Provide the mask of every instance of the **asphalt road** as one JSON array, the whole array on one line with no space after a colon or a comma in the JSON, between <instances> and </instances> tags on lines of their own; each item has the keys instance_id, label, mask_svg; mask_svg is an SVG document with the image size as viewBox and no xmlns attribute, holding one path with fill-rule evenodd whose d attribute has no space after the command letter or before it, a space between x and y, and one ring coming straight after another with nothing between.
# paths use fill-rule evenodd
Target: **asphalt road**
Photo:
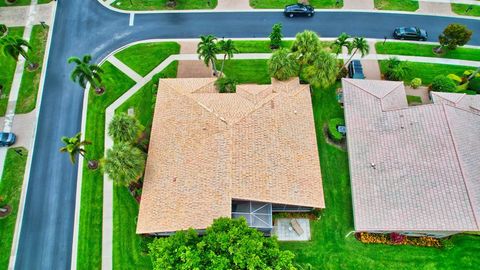
<instances>
[{"instance_id":1,"label":"asphalt road","mask_svg":"<svg viewBox=\"0 0 480 270\"><path fill-rule=\"evenodd\" d=\"M480 45L480 21L445 17L355 12L319 12L312 18L302 18L288 19L278 12L226 13L188 13L145 15L135 15L135 26L129 27L129 15L116 13L103 7L95 0L59 0L58 5L39 118L23 221L15 269L38 270L68 269L70 267L76 186L77 167L69 163L68 156L59 152L61 136L71 136L80 131L83 91L69 80L69 74L73 66L66 65L66 59L71 56L92 55L95 61L101 59L116 48L134 41L155 38L195 38L203 34L214 34L220 37L267 37L273 24L280 22L284 25L284 35L290 37L305 29L317 31L322 37L336 37L342 32L372 38L382 38L391 33L394 27L404 25L413 25L427 29L433 41L447 24L455 22L465 24L475 32L469 44Z\"/></svg>"}]
</instances>

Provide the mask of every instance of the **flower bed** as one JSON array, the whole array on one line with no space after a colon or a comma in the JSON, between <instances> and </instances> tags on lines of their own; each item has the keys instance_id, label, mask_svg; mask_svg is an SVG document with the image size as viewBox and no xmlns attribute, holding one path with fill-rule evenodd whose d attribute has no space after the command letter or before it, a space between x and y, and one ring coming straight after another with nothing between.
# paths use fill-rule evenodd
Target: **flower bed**
<instances>
[{"instance_id":1,"label":"flower bed","mask_svg":"<svg viewBox=\"0 0 480 270\"><path fill-rule=\"evenodd\" d=\"M411 245L416 246L435 247L439 248L443 246L442 242L436 238L424 236L419 237L415 237L407 236L396 233L383 234L377 233L372 233L363 232L355 234L356 239L363 243L369 244L372 243L378 244L397 245Z\"/></svg>"}]
</instances>

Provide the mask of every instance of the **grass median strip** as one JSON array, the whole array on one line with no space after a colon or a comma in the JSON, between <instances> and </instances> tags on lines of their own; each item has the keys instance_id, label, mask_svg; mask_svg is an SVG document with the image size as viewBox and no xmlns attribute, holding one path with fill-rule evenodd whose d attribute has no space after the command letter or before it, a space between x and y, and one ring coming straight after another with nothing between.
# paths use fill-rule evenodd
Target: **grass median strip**
<instances>
[{"instance_id":1,"label":"grass median strip","mask_svg":"<svg viewBox=\"0 0 480 270\"><path fill-rule=\"evenodd\" d=\"M475 61L480 61L480 49L472 48L468 48L460 47L454 50L448 50L442 54L437 54L432 51L440 45L427 44L423 44L403 42L386 42L384 45L383 42L376 42L375 46L377 54L403 55L410 56L414 56L433 57L455 59Z\"/></svg>"},{"instance_id":2,"label":"grass median strip","mask_svg":"<svg viewBox=\"0 0 480 270\"><path fill-rule=\"evenodd\" d=\"M414 0L374 0L374 5L376 9L383 10L389 10L408 11L415 11L419 8L419 4L418 1Z\"/></svg>"},{"instance_id":3,"label":"grass median strip","mask_svg":"<svg viewBox=\"0 0 480 270\"><path fill-rule=\"evenodd\" d=\"M242 84L248 83L263 84L270 84L271 79L268 73L267 60L265 59L250 59L248 60L227 60L225 63L224 72L226 76L237 81L237 83ZM217 61L217 68L220 69L221 65L221 61Z\"/></svg>"},{"instance_id":4,"label":"grass median strip","mask_svg":"<svg viewBox=\"0 0 480 270\"><path fill-rule=\"evenodd\" d=\"M296 1L284 0L250 0L250 5L252 8L263 9L283 9L287 5L294 4ZM312 0L308 3L317 9L328 9L343 8L343 0L339 0L337 4L337 0Z\"/></svg>"},{"instance_id":5,"label":"grass median strip","mask_svg":"<svg viewBox=\"0 0 480 270\"><path fill-rule=\"evenodd\" d=\"M5 115L8 103L9 95L11 88L16 67L17 62L10 56L0 53L0 109L0 117ZM24 29L23 27L8 27L8 36L15 36L22 37Z\"/></svg>"},{"instance_id":6,"label":"grass median strip","mask_svg":"<svg viewBox=\"0 0 480 270\"><path fill-rule=\"evenodd\" d=\"M12 212L6 217L0 220L0 249L2 252L2 256L0 256L0 269L8 269L9 261L16 221L19 208L19 203L21 194L26 163L28 153L25 148L18 147L16 148L8 148L7 155L5 161L3 174L0 183L0 194L3 198L3 201L12 208Z\"/></svg>"},{"instance_id":7,"label":"grass median strip","mask_svg":"<svg viewBox=\"0 0 480 270\"><path fill-rule=\"evenodd\" d=\"M27 68L28 64L26 62L24 69L17 102L15 110L16 113L27 113L33 110L36 105L37 95L39 88L39 84L41 76L45 52L45 48L48 35L48 25L45 29L40 25L34 25L32 31L30 42L32 48L29 52L31 58L33 62L38 64L39 68L32 72L28 71Z\"/></svg>"},{"instance_id":8,"label":"grass median strip","mask_svg":"<svg viewBox=\"0 0 480 270\"><path fill-rule=\"evenodd\" d=\"M103 174L101 169L93 171L88 169L85 161L83 165L83 175L81 201L78 248L77 263L77 269L101 269L102 234L103 185ZM107 61L101 66L104 70L103 83L106 89L104 94L100 96L94 94L93 90L89 91L88 107L85 138L93 144L86 146L87 158L99 160L103 157L104 149L105 109L135 84L135 82Z\"/></svg>"},{"instance_id":9,"label":"grass median strip","mask_svg":"<svg viewBox=\"0 0 480 270\"><path fill-rule=\"evenodd\" d=\"M168 0L118 0L113 2L111 6L121 9L126 10L173 10L208 9L214 9L217 5L217 0L180 0L172 1L176 4L172 7L168 7Z\"/></svg>"},{"instance_id":10,"label":"grass median strip","mask_svg":"<svg viewBox=\"0 0 480 270\"><path fill-rule=\"evenodd\" d=\"M480 17L480 6L476 5L460 4L452 4L454 3L451 4L452 10L453 12L459 15L470 16Z\"/></svg>"}]
</instances>

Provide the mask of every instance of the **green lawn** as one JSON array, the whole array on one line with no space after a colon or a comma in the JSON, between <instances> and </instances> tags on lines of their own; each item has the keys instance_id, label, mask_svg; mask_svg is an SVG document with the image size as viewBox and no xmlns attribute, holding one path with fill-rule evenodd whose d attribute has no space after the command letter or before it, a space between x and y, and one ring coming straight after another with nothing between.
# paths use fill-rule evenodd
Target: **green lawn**
<instances>
[{"instance_id":1,"label":"green lawn","mask_svg":"<svg viewBox=\"0 0 480 270\"><path fill-rule=\"evenodd\" d=\"M138 73L140 76L145 76L168 57L173 54L178 54L180 51L180 45L175 42L158 42L154 43L143 43L132 46L115 54L118 59Z\"/></svg>"},{"instance_id":2,"label":"green lawn","mask_svg":"<svg viewBox=\"0 0 480 270\"><path fill-rule=\"evenodd\" d=\"M235 40L234 42L235 46L239 51L239 53L271 53L273 49L270 49L270 41L268 40ZM290 49L293 44L294 40L285 40L283 41L282 42L281 47L285 48ZM330 50L330 45L331 47L332 42L328 41L321 41L321 46L327 50Z\"/></svg>"},{"instance_id":3,"label":"green lawn","mask_svg":"<svg viewBox=\"0 0 480 270\"><path fill-rule=\"evenodd\" d=\"M461 66L450 65L440 64L424 63L412 62L407 62L407 65L410 69L409 75L404 80L405 84L409 84L413 78L422 78L422 85L429 85L435 76L440 75L447 75L451 73L461 76L465 70L475 69L475 67ZM386 68L386 64L385 60L379 61L380 67L382 74Z\"/></svg>"},{"instance_id":4,"label":"green lawn","mask_svg":"<svg viewBox=\"0 0 480 270\"><path fill-rule=\"evenodd\" d=\"M0 183L0 196L3 196L4 202L12 207L12 211L10 215L0 220L0 249L3 253L0 257L0 269L8 269L11 248L18 210L22 187L25 168L28 153L26 149L18 147L20 148L12 148L8 149L5 161L3 174ZM21 151L22 155L21 156L14 150Z\"/></svg>"},{"instance_id":5,"label":"green lawn","mask_svg":"<svg viewBox=\"0 0 480 270\"><path fill-rule=\"evenodd\" d=\"M287 5L293 4L297 2L296 1L288 0L250 0L250 6L254 8L263 9L270 9L274 8L278 9L282 8L282 9ZM343 6L343 0L339 0L339 2L338 7L336 4L337 0L312 0L308 2L316 9L325 9L342 8Z\"/></svg>"},{"instance_id":6,"label":"green lawn","mask_svg":"<svg viewBox=\"0 0 480 270\"><path fill-rule=\"evenodd\" d=\"M93 171L87 169L86 160L83 165L83 176L81 200L77 269L99 269L101 265L102 214L103 192L103 175L100 169ZM107 62L102 65L104 71L103 84L106 88L105 94L99 96L95 95L92 89L89 94L85 139L93 143L86 146L87 158L100 160L103 156L104 152L105 109L119 97L136 83L111 64Z\"/></svg>"},{"instance_id":7,"label":"green lawn","mask_svg":"<svg viewBox=\"0 0 480 270\"><path fill-rule=\"evenodd\" d=\"M26 68L28 64L25 64L24 72L22 78L20 89L15 111L17 113L27 113L31 111L35 108L36 104L37 96L44 58L45 50L48 34L48 28L44 29L41 25L34 25L32 31L30 42L31 47L32 45L32 50L29 50L29 54L33 62L39 64L39 68L32 72L28 71Z\"/></svg>"},{"instance_id":8,"label":"green lawn","mask_svg":"<svg viewBox=\"0 0 480 270\"><path fill-rule=\"evenodd\" d=\"M476 61L480 61L480 49L470 48L466 48L460 47L454 50L449 50L445 53L440 55L434 53L432 50L440 45L423 44L403 42L386 42L384 46L382 42L377 42L375 46L377 54L405 55L413 56L435 57L467 60Z\"/></svg>"},{"instance_id":9,"label":"green lawn","mask_svg":"<svg viewBox=\"0 0 480 270\"><path fill-rule=\"evenodd\" d=\"M282 248L290 250L296 254L296 262L306 269L394 269L452 269L475 269L480 262L480 257L476 256L480 251L480 236L458 235L452 238L454 247L450 249L442 249L408 246L391 246L372 244L362 244L351 235L347 237L345 236L353 231L353 215L349 177L347 153L340 150L326 143L322 130L323 126L330 118L343 118L343 112L337 102L335 93L336 87L326 89L315 89L312 97L322 175L323 186L326 206L319 221L311 222L312 240L308 242L284 242L280 244ZM308 263L313 268L307 268Z\"/></svg>"},{"instance_id":10,"label":"green lawn","mask_svg":"<svg viewBox=\"0 0 480 270\"><path fill-rule=\"evenodd\" d=\"M374 5L376 9L383 10L389 10L408 11L416 11L419 7L418 1L414 0L374 0Z\"/></svg>"},{"instance_id":11,"label":"green lawn","mask_svg":"<svg viewBox=\"0 0 480 270\"><path fill-rule=\"evenodd\" d=\"M407 101L409 105L417 105L422 104L422 102L421 97L417 96L409 95L407 95Z\"/></svg>"},{"instance_id":12,"label":"green lawn","mask_svg":"<svg viewBox=\"0 0 480 270\"><path fill-rule=\"evenodd\" d=\"M470 5L466 4L451 4L453 12L460 15L472 16L476 16L476 17L480 16L480 6L476 5L472 6L472 9L467 12L466 13L467 9Z\"/></svg>"},{"instance_id":13,"label":"green lawn","mask_svg":"<svg viewBox=\"0 0 480 270\"><path fill-rule=\"evenodd\" d=\"M227 77L234 79L240 84L251 83L268 84L272 81L269 75L268 76L267 60L262 59L252 60L228 60L225 64L224 72ZM217 64L218 70L221 66L221 61L218 61Z\"/></svg>"},{"instance_id":14,"label":"green lawn","mask_svg":"<svg viewBox=\"0 0 480 270\"><path fill-rule=\"evenodd\" d=\"M15 71L16 66L16 62L13 58L9 56L5 56L0 52L0 83L3 87L3 90L0 91L0 116L4 116L7 108L9 95ZM9 27L8 30L8 36L17 36L22 37L24 29L23 27ZM1 0L0 3L4 3Z\"/></svg>"},{"instance_id":15,"label":"green lawn","mask_svg":"<svg viewBox=\"0 0 480 270\"><path fill-rule=\"evenodd\" d=\"M0 2L0 7L7 6L21 6L30 5L32 1L33 0L17 0L15 3L11 4L6 4L4 0L3 0L1 1ZM38 4L43 4L51 2L53 0L38 0Z\"/></svg>"},{"instance_id":16,"label":"green lawn","mask_svg":"<svg viewBox=\"0 0 480 270\"><path fill-rule=\"evenodd\" d=\"M135 233L139 205L131 195L126 187L118 186L114 186L114 221L113 226L114 230L113 239L113 269L151 269L152 267L150 258L146 252L146 244L151 238L141 237ZM135 116L147 130L148 133L151 128L155 99L155 95L158 85L159 78L172 78L176 77L178 62L173 62L158 74L135 94L118 108L115 112L127 112L129 108L134 108Z\"/></svg>"},{"instance_id":17,"label":"green lawn","mask_svg":"<svg viewBox=\"0 0 480 270\"><path fill-rule=\"evenodd\" d=\"M166 4L169 0L117 0L111 5L114 7L125 10L159 10L174 9L179 10L202 9L211 9L215 8L217 4L217 0L176 0L176 4L175 8L169 8Z\"/></svg>"}]
</instances>

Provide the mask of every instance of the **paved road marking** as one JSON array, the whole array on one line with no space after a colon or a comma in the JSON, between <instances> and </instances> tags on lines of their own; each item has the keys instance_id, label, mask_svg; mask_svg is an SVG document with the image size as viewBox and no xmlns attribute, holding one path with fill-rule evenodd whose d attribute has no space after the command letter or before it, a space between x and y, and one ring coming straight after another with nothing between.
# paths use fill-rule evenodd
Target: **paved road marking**
<instances>
[{"instance_id":1,"label":"paved road marking","mask_svg":"<svg viewBox=\"0 0 480 270\"><path fill-rule=\"evenodd\" d=\"M133 26L134 24L134 19L135 13L130 13L130 15L129 26Z\"/></svg>"}]
</instances>

